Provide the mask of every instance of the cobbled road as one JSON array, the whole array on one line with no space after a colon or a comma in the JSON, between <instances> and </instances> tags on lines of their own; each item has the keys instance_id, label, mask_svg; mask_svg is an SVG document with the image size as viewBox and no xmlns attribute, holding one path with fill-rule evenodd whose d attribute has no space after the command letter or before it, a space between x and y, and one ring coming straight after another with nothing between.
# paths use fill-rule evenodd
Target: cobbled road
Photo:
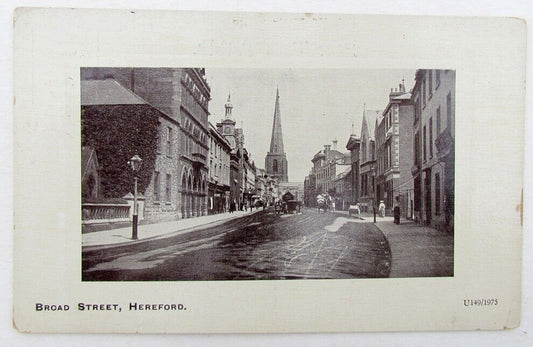
<instances>
[{"instance_id":1,"label":"cobbled road","mask_svg":"<svg viewBox=\"0 0 533 347\"><path fill-rule=\"evenodd\" d=\"M380 230L371 223L365 223L330 213L319 213L313 209L304 209L302 214L277 215L273 210L262 211L215 226L199 229L180 235L118 247L82 252L82 277L84 281L152 281L207 280L298 279L367 278L388 277L390 273L391 254L388 242Z\"/></svg>"}]
</instances>

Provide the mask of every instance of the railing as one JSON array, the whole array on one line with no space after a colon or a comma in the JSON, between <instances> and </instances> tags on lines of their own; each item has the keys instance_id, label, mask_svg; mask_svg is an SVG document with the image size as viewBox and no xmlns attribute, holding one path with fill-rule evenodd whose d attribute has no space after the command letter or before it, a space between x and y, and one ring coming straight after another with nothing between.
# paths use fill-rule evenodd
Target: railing
<instances>
[{"instance_id":1,"label":"railing","mask_svg":"<svg viewBox=\"0 0 533 347\"><path fill-rule=\"evenodd\" d=\"M82 203L82 224L86 224L105 223L113 222L130 221L130 212L131 204L120 204L98 203Z\"/></svg>"}]
</instances>

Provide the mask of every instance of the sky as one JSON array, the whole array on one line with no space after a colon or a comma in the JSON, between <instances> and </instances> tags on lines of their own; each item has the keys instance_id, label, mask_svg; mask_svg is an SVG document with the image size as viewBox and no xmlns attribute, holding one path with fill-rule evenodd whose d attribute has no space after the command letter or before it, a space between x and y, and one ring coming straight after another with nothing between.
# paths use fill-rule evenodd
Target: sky
<instances>
[{"instance_id":1,"label":"sky","mask_svg":"<svg viewBox=\"0 0 533 347\"><path fill-rule=\"evenodd\" d=\"M224 118L225 112L224 106L230 93L233 106L233 118L244 131L245 145L257 167L264 168L266 155L270 147L270 143L276 95L276 88L279 88L281 118L284 146L288 162L288 174L290 182L302 182L311 169L313 156L327 144L331 144L334 139L338 140L337 149L342 152L347 152L345 147L354 125L355 134L360 135L363 109L382 110L387 106L389 94L392 88L397 88L404 78L407 92L414 86L415 70L302 69L224 69L206 68L207 81L211 88L211 100L209 104L210 122L214 124Z\"/></svg>"}]
</instances>

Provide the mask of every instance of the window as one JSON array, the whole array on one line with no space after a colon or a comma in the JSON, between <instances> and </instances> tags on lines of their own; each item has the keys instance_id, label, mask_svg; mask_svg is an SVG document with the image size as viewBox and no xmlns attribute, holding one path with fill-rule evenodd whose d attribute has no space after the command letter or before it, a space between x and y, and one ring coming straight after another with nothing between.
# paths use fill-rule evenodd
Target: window
<instances>
[{"instance_id":1,"label":"window","mask_svg":"<svg viewBox=\"0 0 533 347\"><path fill-rule=\"evenodd\" d=\"M273 172L276 173L278 172L278 163L276 159L274 159L273 164Z\"/></svg>"},{"instance_id":2,"label":"window","mask_svg":"<svg viewBox=\"0 0 533 347\"><path fill-rule=\"evenodd\" d=\"M422 92L422 96L423 106L427 105L426 104L426 87L425 78L422 82L421 90Z\"/></svg>"},{"instance_id":3,"label":"window","mask_svg":"<svg viewBox=\"0 0 533 347\"><path fill-rule=\"evenodd\" d=\"M431 159L433 156L433 125L432 118L430 118L429 121L429 155Z\"/></svg>"},{"instance_id":4,"label":"window","mask_svg":"<svg viewBox=\"0 0 533 347\"><path fill-rule=\"evenodd\" d=\"M160 153L162 152L163 146L163 136L164 136L163 132L163 128L161 124L159 124L158 135L158 141L157 152Z\"/></svg>"},{"instance_id":5,"label":"window","mask_svg":"<svg viewBox=\"0 0 533 347\"><path fill-rule=\"evenodd\" d=\"M172 128L168 127L167 140L167 154L168 156L172 156Z\"/></svg>"},{"instance_id":6,"label":"window","mask_svg":"<svg viewBox=\"0 0 533 347\"><path fill-rule=\"evenodd\" d=\"M441 196L440 198L441 193L440 186L440 173L436 173L435 176L435 214L440 214L440 210L441 206L440 204Z\"/></svg>"},{"instance_id":7,"label":"window","mask_svg":"<svg viewBox=\"0 0 533 347\"><path fill-rule=\"evenodd\" d=\"M441 116L440 105L437 109L436 114L436 135L438 136L440 134L441 130Z\"/></svg>"},{"instance_id":8,"label":"window","mask_svg":"<svg viewBox=\"0 0 533 347\"><path fill-rule=\"evenodd\" d=\"M160 181L159 172L155 171L154 174L154 200L156 201L160 201Z\"/></svg>"},{"instance_id":9,"label":"window","mask_svg":"<svg viewBox=\"0 0 533 347\"><path fill-rule=\"evenodd\" d=\"M430 99L432 96L433 89L432 80L433 71L431 70L429 70L428 73L428 94Z\"/></svg>"},{"instance_id":10,"label":"window","mask_svg":"<svg viewBox=\"0 0 533 347\"><path fill-rule=\"evenodd\" d=\"M416 123L420 118L421 108L420 103L420 99L417 97L415 101L415 110L414 123Z\"/></svg>"},{"instance_id":11,"label":"window","mask_svg":"<svg viewBox=\"0 0 533 347\"><path fill-rule=\"evenodd\" d=\"M446 127L451 129L452 115L451 95L451 93L452 92L448 93L446 101L446 120L447 122Z\"/></svg>"},{"instance_id":12,"label":"window","mask_svg":"<svg viewBox=\"0 0 533 347\"><path fill-rule=\"evenodd\" d=\"M391 143L389 143L387 147L387 158L388 162L387 164L387 168L390 168L392 165L392 156L391 147Z\"/></svg>"},{"instance_id":13,"label":"window","mask_svg":"<svg viewBox=\"0 0 533 347\"><path fill-rule=\"evenodd\" d=\"M426 136L426 126L424 126L423 129L423 160L425 163L427 159L427 155Z\"/></svg>"},{"instance_id":14,"label":"window","mask_svg":"<svg viewBox=\"0 0 533 347\"><path fill-rule=\"evenodd\" d=\"M419 146L420 148L420 135L418 131L415 135L414 142L414 163L415 165L419 165L420 163L420 151Z\"/></svg>"},{"instance_id":15,"label":"window","mask_svg":"<svg viewBox=\"0 0 533 347\"><path fill-rule=\"evenodd\" d=\"M166 176L166 200L167 202L171 202L171 176L172 175L168 174Z\"/></svg>"}]
</instances>

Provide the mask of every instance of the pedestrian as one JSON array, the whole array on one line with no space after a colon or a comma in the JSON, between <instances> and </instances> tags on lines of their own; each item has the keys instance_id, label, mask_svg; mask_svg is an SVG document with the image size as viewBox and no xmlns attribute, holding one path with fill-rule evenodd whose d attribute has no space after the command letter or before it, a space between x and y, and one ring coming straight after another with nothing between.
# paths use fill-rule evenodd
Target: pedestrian
<instances>
[{"instance_id":1,"label":"pedestrian","mask_svg":"<svg viewBox=\"0 0 533 347\"><path fill-rule=\"evenodd\" d=\"M383 218L384 216L385 218L386 207L383 200L381 200L379 206L379 216Z\"/></svg>"},{"instance_id":2,"label":"pedestrian","mask_svg":"<svg viewBox=\"0 0 533 347\"><path fill-rule=\"evenodd\" d=\"M400 209L399 196L396 196L394 202L393 206L394 212L394 223L399 225L400 223Z\"/></svg>"}]
</instances>

